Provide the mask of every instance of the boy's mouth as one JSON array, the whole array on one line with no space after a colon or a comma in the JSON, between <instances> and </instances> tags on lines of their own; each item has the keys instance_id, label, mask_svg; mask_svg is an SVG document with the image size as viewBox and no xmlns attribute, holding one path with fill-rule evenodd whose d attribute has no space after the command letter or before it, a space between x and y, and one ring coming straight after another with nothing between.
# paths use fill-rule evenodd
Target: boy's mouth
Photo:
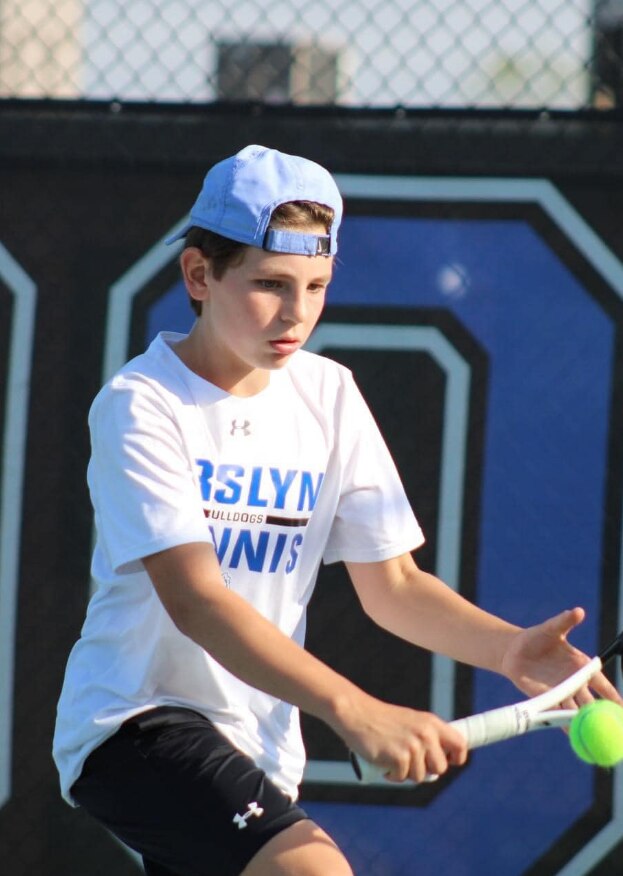
<instances>
[{"instance_id":1,"label":"boy's mouth","mask_svg":"<svg viewBox=\"0 0 623 876\"><path fill-rule=\"evenodd\" d=\"M271 346L276 352L283 354L291 354L300 346L300 342L298 339L290 338L281 338L269 342Z\"/></svg>"}]
</instances>

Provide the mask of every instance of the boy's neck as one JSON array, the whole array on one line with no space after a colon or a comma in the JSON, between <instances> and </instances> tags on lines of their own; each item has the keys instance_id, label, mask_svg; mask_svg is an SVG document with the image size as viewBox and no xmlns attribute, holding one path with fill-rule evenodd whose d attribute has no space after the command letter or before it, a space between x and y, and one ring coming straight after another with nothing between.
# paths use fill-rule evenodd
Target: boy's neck
<instances>
[{"instance_id":1,"label":"boy's neck","mask_svg":"<svg viewBox=\"0 0 623 876\"><path fill-rule=\"evenodd\" d=\"M266 389L270 382L270 371L251 368L240 363L240 368L233 370L228 364L219 368L220 362L218 355L214 356L207 351L205 344L198 341L197 323L188 335L173 346L174 351L186 367L202 379L206 380L231 395L242 397L250 397Z\"/></svg>"}]
</instances>

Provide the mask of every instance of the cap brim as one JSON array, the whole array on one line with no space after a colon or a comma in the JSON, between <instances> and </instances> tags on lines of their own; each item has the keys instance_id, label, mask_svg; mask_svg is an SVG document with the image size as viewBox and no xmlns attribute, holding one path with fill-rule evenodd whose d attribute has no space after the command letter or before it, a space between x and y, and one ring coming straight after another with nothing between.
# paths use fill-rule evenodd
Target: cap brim
<instances>
[{"instance_id":1,"label":"cap brim","mask_svg":"<svg viewBox=\"0 0 623 876\"><path fill-rule=\"evenodd\" d=\"M185 237L188 232L192 226L192 223L186 222L182 227L182 228L165 238L165 244L168 245L172 244Z\"/></svg>"}]
</instances>

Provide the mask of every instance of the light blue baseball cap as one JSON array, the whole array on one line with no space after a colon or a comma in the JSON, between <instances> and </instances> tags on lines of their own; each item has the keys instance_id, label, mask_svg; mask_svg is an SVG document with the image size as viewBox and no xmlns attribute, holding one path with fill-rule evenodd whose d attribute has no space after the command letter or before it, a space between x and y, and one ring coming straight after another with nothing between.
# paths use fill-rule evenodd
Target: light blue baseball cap
<instances>
[{"instance_id":1,"label":"light blue baseball cap","mask_svg":"<svg viewBox=\"0 0 623 876\"><path fill-rule=\"evenodd\" d=\"M206 174L201 191L190 212L190 219L181 230L167 239L166 243L170 244L184 237L193 225L204 228L230 239L270 251L306 255L334 255L337 251L337 232L341 221L343 208L341 195L331 174L320 165L306 158L290 155L258 145L249 145L236 154L214 165ZM269 228L270 218L275 208L284 203L301 200L319 203L331 208L335 214L329 234L325 235Z\"/></svg>"}]
</instances>

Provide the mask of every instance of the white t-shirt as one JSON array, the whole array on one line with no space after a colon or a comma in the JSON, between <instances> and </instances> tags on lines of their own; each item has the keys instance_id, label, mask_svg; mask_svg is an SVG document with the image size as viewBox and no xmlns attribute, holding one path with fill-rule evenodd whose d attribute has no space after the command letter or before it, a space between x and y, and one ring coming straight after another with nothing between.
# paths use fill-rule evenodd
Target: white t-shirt
<instances>
[{"instance_id":1,"label":"white t-shirt","mask_svg":"<svg viewBox=\"0 0 623 876\"><path fill-rule=\"evenodd\" d=\"M97 395L89 416L92 450L88 476L97 534L92 566L95 587L80 638L71 652L58 708L54 752L64 797L71 803L70 789L89 753L131 716L159 705L182 705L204 713L240 749L253 758L277 785L295 799L305 759L297 709L241 682L175 627L159 600L141 561L144 556L184 543L206 542L215 546L225 585L236 591L291 638L303 645L307 602L311 597L320 561L379 562L420 546L424 538L407 501L392 459L348 369L324 357L299 350L284 369L271 372L269 387L249 399L230 395L189 371L173 350L181 335L162 333L140 357L129 362Z\"/></svg>"}]
</instances>

